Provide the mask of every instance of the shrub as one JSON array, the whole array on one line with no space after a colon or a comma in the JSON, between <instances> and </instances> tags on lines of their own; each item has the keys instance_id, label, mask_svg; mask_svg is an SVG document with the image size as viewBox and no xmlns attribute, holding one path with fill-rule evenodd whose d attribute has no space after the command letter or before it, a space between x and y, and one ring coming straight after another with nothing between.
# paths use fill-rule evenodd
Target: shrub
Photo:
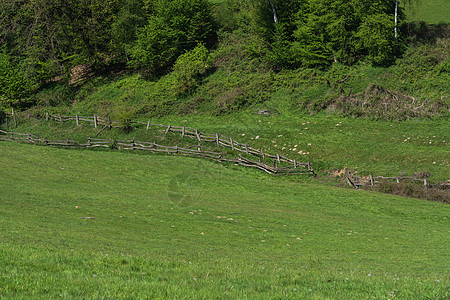
<instances>
[{"instance_id":1,"label":"shrub","mask_svg":"<svg viewBox=\"0 0 450 300\"><path fill-rule=\"evenodd\" d=\"M180 94L192 92L198 84L200 80L200 75L204 73L207 67L206 62L208 58L208 50L202 43L195 48L193 50L189 51L182 55L180 55L174 65L172 75L174 79L174 84L173 86L175 94Z\"/></svg>"}]
</instances>

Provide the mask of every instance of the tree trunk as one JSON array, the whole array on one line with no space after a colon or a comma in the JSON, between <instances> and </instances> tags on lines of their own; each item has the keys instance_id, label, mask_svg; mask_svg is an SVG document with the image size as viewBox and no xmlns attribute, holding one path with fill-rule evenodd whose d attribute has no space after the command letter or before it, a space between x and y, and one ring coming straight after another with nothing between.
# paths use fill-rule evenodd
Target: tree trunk
<instances>
[{"instance_id":1,"label":"tree trunk","mask_svg":"<svg viewBox=\"0 0 450 300\"><path fill-rule=\"evenodd\" d=\"M273 14L274 22L277 23L277 16L276 12L275 7L273 4L272 0L268 0L270 2L270 6L269 9L272 13ZM267 0L266 1L267 6L268 5Z\"/></svg>"},{"instance_id":2,"label":"tree trunk","mask_svg":"<svg viewBox=\"0 0 450 300\"><path fill-rule=\"evenodd\" d=\"M396 0L395 7L395 29L394 27L395 35L395 39L397 43L398 41L398 34L397 30L398 24L398 2L400 1Z\"/></svg>"}]
</instances>

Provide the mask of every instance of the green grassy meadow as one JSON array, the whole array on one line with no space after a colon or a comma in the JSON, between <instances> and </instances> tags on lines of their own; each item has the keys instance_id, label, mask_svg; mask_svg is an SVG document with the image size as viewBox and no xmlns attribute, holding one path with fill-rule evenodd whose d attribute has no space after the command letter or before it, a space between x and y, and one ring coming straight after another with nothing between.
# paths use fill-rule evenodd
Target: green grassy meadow
<instances>
[{"instance_id":1,"label":"green grassy meadow","mask_svg":"<svg viewBox=\"0 0 450 300\"><path fill-rule=\"evenodd\" d=\"M289 182L254 172L226 167L212 162L191 158L154 155L143 155L114 151L91 151L69 150L4 142L0 146L0 187L1 191L0 222L0 298L126 298L130 299L145 298L240 299L244 298L355 299L369 298L384 299L448 299L449 273L449 206L445 204L362 191L356 191L309 183Z\"/></svg>"},{"instance_id":2,"label":"green grassy meadow","mask_svg":"<svg viewBox=\"0 0 450 300\"><path fill-rule=\"evenodd\" d=\"M196 158L121 151L112 149L65 149L0 141L0 299L385 299L450 299L450 208L448 204L343 187L344 177L334 177L349 169L361 175L388 176L426 176L431 184L449 181L449 121L448 38L444 36L427 41L411 36L411 46L395 64L387 68L360 63L350 67L335 62L329 70L307 69L272 71L266 61L251 54L259 52L258 40L242 29L219 33L219 46L211 51L207 71L201 76L198 86L189 93L178 95L173 90L174 76L170 73L153 78L126 70L100 73L75 86L54 82L43 87L29 100L37 105L18 113L18 127L13 126L12 118L0 123L1 129L56 139L70 139L84 142L89 137L115 140L132 139L167 145L192 145L198 142L158 128L133 127L128 131L116 128L102 131L89 125L75 126L75 122L61 123L44 120L45 113L69 115L98 115L125 122L129 120L195 128L204 133L219 133L271 154L278 153L301 162L310 161L318 176L272 176L258 170ZM408 21L424 21L430 24L448 23L449 0L424 1L412 9L405 9ZM217 149L213 143L202 144L230 155L230 149ZM260 109L270 110L270 115L257 114ZM219 7L223 0L210 0Z\"/></svg>"},{"instance_id":3,"label":"green grassy meadow","mask_svg":"<svg viewBox=\"0 0 450 300\"><path fill-rule=\"evenodd\" d=\"M450 0L423 0L416 4L410 8L407 5L406 10L407 17L409 21L424 21L431 24L436 24L443 23L447 24L450 23Z\"/></svg>"},{"instance_id":4,"label":"green grassy meadow","mask_svg":"<svg viewBox=\"0 0 450 300\"><path fill-rule=\"evenodd\" d=\"M153 123L176 126L184 126L196 128L205 133L215 134L217 132L258 149L263 148L265 152L273 154L279 153L297 161L311 161L316 172L321 176L336 170L349 169L363 175L386 176L412 176L420 172L428 173L430 182L440 183L449 179L448 169L450 165L448 153L449 130L448 117L429 119L416 119L404 121L369 120L371 119L341 117L329 114L310 115L284 112L270 116L263 116L250 111L226 115L212 116L203 114L179 116L174 115L151 119ZM64 139L69 137L83 142L97 134L99 130L87 125L77 129L74 121L62 124L57 122L41 120L22 120L18 128L14 128L15 132L30 132L41 137ZM163 134L159 129L147 131L143 125L126 134L118 129L104 131L97 137L113 139L134 139L140 141L156 142L166 145L191 145L196 143L187 138L182 139L179 133ZM205 146L214 147L215 143L204 143ZM142 123L149 120L141 118ZM217 151L225 151L222 147ZM281 99L279 105L283 105Z\"/></svg>"}]
</instances>

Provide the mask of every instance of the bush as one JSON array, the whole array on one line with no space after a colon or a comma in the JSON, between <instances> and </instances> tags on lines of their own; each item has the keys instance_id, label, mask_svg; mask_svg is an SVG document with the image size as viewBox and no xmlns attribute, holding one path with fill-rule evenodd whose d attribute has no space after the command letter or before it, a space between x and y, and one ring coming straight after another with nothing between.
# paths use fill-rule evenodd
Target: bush
<instances>
[{"instance_id":1,"label":"bush","mask_svg":"<svg viewBox=\"0 0 450 300\"><path fill-rule=\"evenodd\" d=\"M200 80L200 75L204 73L207 67L206 62L208 58L208 50L202 43L192 50L182 55L180 55L174 65L172 75L174 79L174 84L173 86L175 94L180 94L192 92L198 84Z\"/></svg>"}]
</instances>

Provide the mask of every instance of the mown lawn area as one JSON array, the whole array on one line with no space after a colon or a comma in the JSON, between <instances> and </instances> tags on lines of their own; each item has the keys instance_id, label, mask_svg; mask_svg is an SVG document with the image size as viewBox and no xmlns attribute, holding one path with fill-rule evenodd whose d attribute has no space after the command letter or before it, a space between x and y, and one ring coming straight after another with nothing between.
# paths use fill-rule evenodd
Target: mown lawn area
<instances>
[{"instance_id":1,"label":"mown lawn area","mask_svg":"<svg viewBox=\"0 0 450 300\"><path fill-rule=\"evenodd\" d=\"M58 149L5 142L0 142L0 298L145 298L240 299L244 298L379 299L448 299L450 209L446 204L305 183L290 182L259 173L221 166L217 163L191 158L156 155L143 155L114 151L87 151Z\"/></svg>"}]
</instances>

